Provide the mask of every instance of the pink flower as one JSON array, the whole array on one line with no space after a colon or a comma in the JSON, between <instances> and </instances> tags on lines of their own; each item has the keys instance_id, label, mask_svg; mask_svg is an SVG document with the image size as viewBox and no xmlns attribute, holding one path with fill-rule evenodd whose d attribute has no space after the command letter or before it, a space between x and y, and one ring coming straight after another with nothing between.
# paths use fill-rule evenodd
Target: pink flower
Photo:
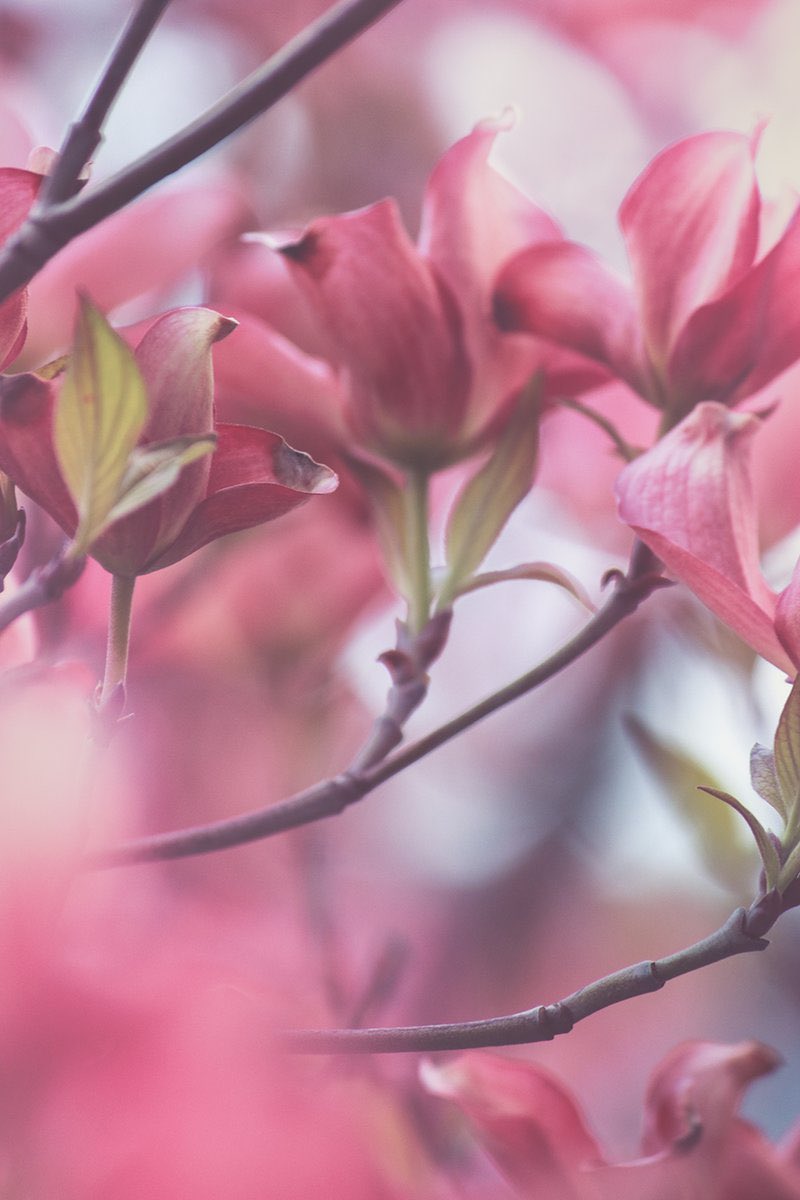
<instances>
[{"instance_id":1,"label":"pink flower","mask_svg":"<svg viewBox=\"0 0 800 1200\"><path fill-rule=\"evenodd\" d=\"M0 245L6 242L13 232L22 224L36 196L42 176L32 171L3 167L0 171ZM28 300L27 291L23 289L9 297L0 306L0 371L17 357L25 340Z\"/></svg>"},{"instance_id":2,"label":"pink flower","mask_svg":"<svg viewBox=\"0 0 800 1200\"><path fill-rule=\"evenodd\" d=\"M589 1130L577 1102L557 1079L535 1064L488 1054L470 1054L440 1067L425 1063L422 1078L432 1092L455 1101L465 1112L483 1145L510 1181L517 1196L531 1200L796 1200L800 1195L800 1161L790 1138L784 1148L774 1148L755 1127L736 1114L743 1093L749 1082L774 1069L781 1062L773 1050L755 1041L729 1045L692 1041L676 1047L657 1068L647 1090L641 1158L611 1165Z\"/></svg>"},{"instance_id":3,"label":"pink flower","mask_svg":"<svg viewBox=\"0 0 800 1200\"><path fill-rule=\"evenodd\" d=\"M314 493L331 491L336 481L332 472L287 445L277 435L249 426L214 424L211 345L232 331L235 323L207 309L179 309L156 319L142 339L134 355L148 395L149 416L140 440L142 446L214 433L218 442L213 455L186 466L173 486L140 508L110 525L92 545L91 553L108 571L125 576L140 575L170 565L220 536L257 525L290 511ZM78 521L73 501L58 465L53 438L53 421L60 385L32 373L0 380L0 467L20 488L47 511L69 535L74 535Z\"/></svg>"},{"instance_id":4,"label":"pink flower","mask_svg":"<svg viewBox=\"0 0 800 1200\"><path fill-rule=\"evenodd\" d=\"M488 165L488 155L500 125L486 121L450 149L435 168L425 194L421 233L416 247L407 236L394 201L387 199L363 210L315 220L298 241L280 246L283 256L322 325L346 393L346 421L357 442L403 466L414 465L433 470L472 453L502 419L504 406L538 366L540 356L530 341L499 333L489 318L491 287L500 264L523 245L560 243L561 236L555 224ZM573 365L573 359L558 355L558 364ZM587 365L582 362L581 377L587 376ZM594 380L599 374L593 367L588 374Z\"/></svg>"},{"instance_id":5,"label":"pink flower","mask_svg":"<svg viewBox=\"0 0 800 1200\"><path fill-rule=\"evenodd\" d=\"M760 572L757 511L751 480L751 441L762 422L755 414L731 413L723 404L703 403L649 451L624 468L616 484L620 516L654 551L673 575L687 586L753 649L792 676L800 663L800 569L796 568L790 585L778 595L770 589Z\"/></svg>"},{"instance_id":6,"label":"pink flower","mask_svg":"<svg viewBox=\"0 0 800 1200\"><path fill-rule=\"evenodd\" d=\"M495 308L502 328L533 332L581 354L629 384L638 393L677 419L703 399L733 404L761 389L796 360L800 352L800 310L794 300L800 280L800 217L796 211L780 237L764 252L763 208L753 165L754 139L721 131L688 138L659 154L632 186L619 211L631 265L632 287L614 275L585 248L568 242L535 245L519 253L500 274Z\"/></svg>"}]
</instances>

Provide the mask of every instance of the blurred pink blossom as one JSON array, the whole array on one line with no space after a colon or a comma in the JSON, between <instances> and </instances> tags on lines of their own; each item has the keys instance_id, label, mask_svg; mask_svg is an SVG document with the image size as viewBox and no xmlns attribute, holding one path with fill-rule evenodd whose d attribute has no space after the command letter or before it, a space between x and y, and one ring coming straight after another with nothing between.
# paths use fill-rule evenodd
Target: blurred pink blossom
<instances>
[{"instance_id":1,"label":"blurred pink blossom","mask_svg":"<svg viewBox=\"0 0 800 1200\"><path fill-rule=\"evenodd\" d=\"M578 1104L561 1082L538 1065L488 1054L471 1054L443 1065L423 1064L422 1078L432 1092L454 1101L463 1109L483 1145L512 1184L515 1195L528 1200L795 1200L800 1196L800 1165L791 1135L783 1147L774 1148L756 1128L736 1114L743 1092L750 1082L779 1066L780 1057L758 1042L723 1045L707 1042L689 1042L675 1048L655 1070L647 1090L641 1158L612 1165L590 1131Z\"/></svg>"}]
</instances>

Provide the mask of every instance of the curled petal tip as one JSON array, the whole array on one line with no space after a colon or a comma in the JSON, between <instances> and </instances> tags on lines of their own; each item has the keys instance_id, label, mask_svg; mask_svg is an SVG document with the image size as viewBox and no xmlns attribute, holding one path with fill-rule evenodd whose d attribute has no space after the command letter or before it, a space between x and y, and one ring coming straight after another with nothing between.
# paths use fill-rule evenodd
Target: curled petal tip
<instances>
[{"instance_id":1,"label":"curled petal tip","mask_svg":"<svg viewBox=\"0 0 800 1200\"><path fill-rule=\"evenodd\" d=\"M339 481L335 472L326 466L317 462L304 452L296 450L282 440L273 450L273 465L276 478L280 483L297 491L302 491L314 494L329 494L337 489Z\"/></svg>"},{"instance_id":2,"label":"curled petal tip","mask_svg":"<svg viewBox=\"0 0 800 1200\"><path fill-rule=\"evenodd\" d=\"M480 120L475 127L475 131L488 131L493 133L510 132L520 124L520 111L517 105L508 104L499 113Z\"/></svg>"},{"instance_id":3,"label":"curled petal tip","mask_svg":"<svg viewBox=\"0 0 800 1200\"><path fill-rule=\"evenodd\" d=\"M217 342L222 340L228 336L238 328L239 321L234 318L219 315L219 324L213 340Z\"/></svg>"}]
</instances>

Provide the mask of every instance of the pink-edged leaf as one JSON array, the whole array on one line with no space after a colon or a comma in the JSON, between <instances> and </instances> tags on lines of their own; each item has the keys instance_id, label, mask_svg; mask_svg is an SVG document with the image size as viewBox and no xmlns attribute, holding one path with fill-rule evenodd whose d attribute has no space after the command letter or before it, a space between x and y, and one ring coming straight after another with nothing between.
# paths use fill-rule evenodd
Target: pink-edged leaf
<instances>
[{"instance_id":1,"label":"pink-edged leaf","mask_svg":"<svg viewBox=\"0 0 800 1200\"><path fill-rule=\"evenodd\" d=\"M316 306L336 344L349 387L349 417L357 435L370 447L401 463L438 462L449 455L453 443L460 438L467 411L471 374L461 338L462 323L454 300L436 271L418 254L404 230L394 202L386 200L364 210L314 222L298 242L280 247L299 283Z\"/></svg>"},{"instance_id":2,"label":"pink-edged leaf","mask_svg":"<svg viewBox=\"0 0 800 1200\"><path fill-rule=\"evenodd\" d=\"M76 510L60 472L53 445L53 416L57 390L54 385L30 373L0 378L0 467L22 491L43 508L71 536L77 524Z\"/></svg>"},{"instance_id":3,"label":"pink-edged leaf","mask_svg":"<svg viewBox=\"0 0 800 1200\"><path fill-rule=\"evenodd\" d=\"M659 371L665 366L672 346L692 312L726 290L752 265L758 245L760 202L753 164L753 139L737 133L711 133L693 136L666 149L654 159L630 189L619 212L633 271L647 352Z\"/></svg>"},{"instance_id":4,"label":"pink-edged leaf","mask_svg":"<svg viewBox=\"0 0 800 1200\"><path fill-rule=\"evenodd\" d=\"M637 319L630 290L624 282L613 274L588 250L574 243L560 242L529 247L514 257L501 271L496 284L494 306L497 321L502 329L527 332L557 343L599 364L609 372L620 377L642 394L647 394L647 381L642 359Z\"/></svg>"},{"instance_id":5,"label":"pink-edged leaf","mask_svg":"<svg viewBox=\"0 0 800 1200\"><path fill-rule=\"evenodd\" d=\"M760 575L756 511L750 476L750 442L761 421L755 415L730 413L723 405L704 403L649 451L624 468L616 484L619 514L665 563L670 572L698 596L724 622L759 653L785 670L792 670L791 662L774 629L776 598Z\"/></svg>"},{"instance_id":6,"label":"pink-edged leaf","mask_svg":"<svg viewBox=\"0 0 800 1200\"><path fill-rule=\"evenodd\" d=\"M717 399L732 403L761 389L800 357L800 309L794 301L800 287L800 213L798 209L781 238L767 256L721 297L699 308L690 318L678 340L668 366L668 373L672 386L687 407L700 398Z\"/></svg>"},{"instance_id":7,"label":"pink-edged leaf","mask_svg":"<svg viewBox=\"0 0 800 1200\"><path fill-rule=\"evenodd\" d=\"M775 769L785 810L786 835L792 841L797 833L800 822L800 680L796 680L781 713L774 740L774 759Z\"/></svg>"},{"instance_id":8,"label":"pink-edged leaf","mask_svg":"<svg viewBox=\"0 0 800 1200\"><path fill-rule=\"evenodd\" d=\"M468 1116L485 1148L523 1197L580 1197L584 1191L573 1190L579 1173L602 1163L602 1155L575 1100L556 1078L535 1064L491 1054L473 1053L441 1065L426 1061L421 1068L422 1083L434 1094L454 1101Z\"/></svg>"},{"instance_id":9,"label":"pink-edged leaf","mask_svg":"<svg viewBox=\"0 0 800 1200\"><path fill-rule=\"evenodd\" d=\"M750 768L751 784L755 792L773 808L784 821L786 820L786 808L777 775L774 752L763 745L757 743L751 748L750 761Z\"/></svg>"},{"instance_id":10,"label":"pink-edged leaf","mask_svg":"<svg viewBox=\"0 0 800 1200\"><path fill-rule=\"evenodd\" d=\"M170 565L219 537L250 528L282 516L304 502L312 495L331 493L337 485L337 478L329 468L317 463L307 455L290 447L277 435L251 427L221 424L217 426L218 446L212 460L206 496L196 507L178 536L161 554L147 563L142 574Z\"/></svg>"}]
</instances>

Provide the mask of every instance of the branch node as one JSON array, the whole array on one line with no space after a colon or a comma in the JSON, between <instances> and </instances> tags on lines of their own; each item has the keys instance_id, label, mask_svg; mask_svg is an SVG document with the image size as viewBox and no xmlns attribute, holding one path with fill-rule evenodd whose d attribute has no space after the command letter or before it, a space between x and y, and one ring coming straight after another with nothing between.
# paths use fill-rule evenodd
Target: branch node
<instances>
[{"instance_id":1,"label":"branch node","mask_svg":"<svg viewBox=\"0 0 800 1200\"><path fill-rule=\"evenodd\" d=\"M663 989L667 981L660 976L656 962L652 960L646 960L634 965L630 969L630 973L636 984L638 994L645 994Z\"/></svg>"},{"instance_id":2,"label":"branch node","mask_svg":"<svg viewBox=\"0 0 800 1200\"><path fill-rule=\"evenodd\" d=\"M752 946L744 946L746 950L758 950L765 949L769 943L763 936L772 926L784 910L783 898L777 890L773 890L758 898L747 910L741 908L736 910L727 924L733 925L740 936L752 942Z\"/></svg>"},{"instance_id":3,"label":"branch node","mask_svg":"<svg viewBox=\"0 0 800 1200\"><path fill-rule=\"evenodd\" d=\"M569 1008L561 1002L556 1002L549 1005L537 1007L534 1011L537 1031L541 1040L552 1040L559 1035L569 1033L574 1026L574 1018Z\"/></svg>"}]
</instances>

